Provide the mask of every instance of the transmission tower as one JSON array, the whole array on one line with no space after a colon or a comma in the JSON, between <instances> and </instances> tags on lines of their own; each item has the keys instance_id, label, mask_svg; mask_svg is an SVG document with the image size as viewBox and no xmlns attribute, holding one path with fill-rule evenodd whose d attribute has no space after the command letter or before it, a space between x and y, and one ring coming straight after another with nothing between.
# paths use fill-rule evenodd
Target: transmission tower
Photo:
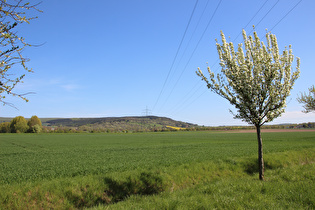
<instances>
[{"instance_id":1,"label":"transmission tower","mask_svg":"<svg viewBox=\"0 0 315 210\"><path fill-rule=\"evenodd\" d=\"M149 107L146 106L146 109L143 110L142 114L146 116L150 116L148 115L152 114L151 110L147 108Z\"/></svg>"}]
</instances>

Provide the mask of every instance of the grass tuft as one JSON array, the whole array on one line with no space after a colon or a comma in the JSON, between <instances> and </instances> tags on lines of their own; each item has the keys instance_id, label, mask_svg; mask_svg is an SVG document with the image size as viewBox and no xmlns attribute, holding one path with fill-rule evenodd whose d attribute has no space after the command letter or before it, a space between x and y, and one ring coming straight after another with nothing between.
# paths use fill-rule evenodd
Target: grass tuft
<instances>
[{"instance_id":1,"label":"grass tuft","mask_svg":"<svg viewBox=\"0 0 315 210\"><path fill-rule=\"evenodd\" d=\"M165 189L165 185L164 185L162 177L158 174L154 174L151 172L142 172L139 177L133 177L129 176L126 181L118 181L112 178L106 177L104 181L107 187L105 191L106 194L110 197L111 197L111 203L115 203L123 200L131 196L132 195L151 195L160 193L164 191Z\"/></svg>"}]
</instances>

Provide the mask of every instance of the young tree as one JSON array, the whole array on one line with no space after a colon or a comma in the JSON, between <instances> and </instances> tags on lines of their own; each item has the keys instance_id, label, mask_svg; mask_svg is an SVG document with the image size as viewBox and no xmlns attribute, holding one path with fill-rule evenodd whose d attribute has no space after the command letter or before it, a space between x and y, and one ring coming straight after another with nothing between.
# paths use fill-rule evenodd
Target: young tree
<instances>
[{"instance_id":1,"label":"young tree","mask_svg":"<svg viewBox=\"0 0 315 210\"><path fill-rule=\"evenodd\" d=\"M266 40L267 46L260 40L256 32L253 33L254 36L247 36L245 30L243 30L244 47L240 44L235 52L233 42L227 43L225 36L221 30L222 44L216 43L218 53L220 58L221 72L216 75L208 68L210 78L208 79L199 68L196 73L205 81L209 89L229 101L237 109L237 114L233 114L237 119L241 119L247 123L252 124L256 127L258 143L259 180L264 180L263 146L261 135L261 126L280 116L285 111L286 99L289 95L294 83L299 76L300 59L297 57L297 62L296 71L292 72L291 66L294 59L292 52L291 46L283 51L280 56L276 36L270 33L266 33Z\"/></svg>"},{"instance_id":2,"label":"young tree","mask_svg":"<svg viewBox=\"0 0 315 210\"><path fill-rule=\"evenodd\" d=\"M17 30L17 26L28 22L37 17L27 17L26 14L27 11L32 10L41 11L36 8L37 4L31 4L28 2L24 2L24 0L0 0L0 103L1 103L13 106L13 105L4 101L6 94L16 96L23 99L23 100L28 101L25 97L26 93L22 94L19 94L13 91L16 85L21 82L25 75L23 72L19 75L15 75L13 72L12 67L19 63L26 72L32 72L32 70L27 67L26 64L29 60L22 55L22 50L31 45L25 42L24 38L18 35ZM18 73L18 68L13 71Z\"/></svg>"},{"instance_id":3,"label":"young tree","mask_svg":"<svg viewBox=\"0 0 315 210\"><path fill-rule=\"evenodd\" d=\"M309 94L303 93L297 98L298 102L304 104L303 108L306 109L303 111L304 113L315 112L315 87L313 84L313 86L309 88Z\"/></svg>"},{"instance_id":4,"label":"young tree","mask_svg":"<svg viewBox=\"0 0 315 210\"><path fill-rule=\"evenodd\" d=\"M23 133L27 132L27 131L29 127L28 127L26 119L22 116L18 116L18 117L13 118L11 122L10 127L12 133Z\"/></svg>"}]
</instances>

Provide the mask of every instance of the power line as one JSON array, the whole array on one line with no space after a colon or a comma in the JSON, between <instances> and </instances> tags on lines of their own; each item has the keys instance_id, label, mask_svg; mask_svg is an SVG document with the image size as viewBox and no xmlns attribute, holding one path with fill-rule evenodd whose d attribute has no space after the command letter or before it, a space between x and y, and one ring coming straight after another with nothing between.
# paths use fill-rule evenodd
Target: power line
<instances>
[{"instance_id":1,"label":"power line","mask_svg":"<svg viewBox=\"0 0 315 210\"><path fill-rule=\"evenodd\" d=\"M169 111L173 114L179 112L179 110L184 109L182 108L187 106L186 105L195 95L196 97L196 95L200 89L204 87L204 85L199 83L198 81L199 86L194 91L194 88L191 89L189 95L188 93L184 99L183 97L182 103L177 104L177 106L176 106L171 110L173 111ZM195 101L197 99L194 99L191 103Z\"/></svg>"},{"instance_id":2,"label":"power line","mask_svg":"<svg viewBox=\"0 0 315 210\"><path fill-rule=\"evenodd\" d=\"M278 0L268 11L261 19L255 26L256 28L264 19L272 10L279 2L281 0ZM251 34L252 33L254 29L252 29L252 31L248 34Z\"/></svg>"},{"instance_id":3,"label":"power line","mask_svg":"<svg viewBox=\"0 0 315 210\"><path fill-rule=\"evenodd\" d=\"M248 22L245 27L242 28L246 29L246 28L257 15L269 0L266 0L264 3L254 15ZM241 31L233 41L234 42L236 41L234 40L238 40L237 39L242 33Z\"/></svg>"},{"instance_id":4,"label":"power line","mask_svg":"<svg viewBox=\"0 0 315 210\"><path fill-rule=\"evenodd\" d=\"M170 68L166 78L163 85L156 102L155 103L153 107L153 111L154 110L159 100L164 89L170 74L176 59L179 51L181 47L183 41L186 35L187 30L189 27L190 23L195 11L196 7L198 3L198 0L196 0L196 3L195 4L189 20L184 33L182 37L181 41L179 45L176 53Z\"/></svg>"},{"instance_id":5,"label":"power line","mask_svg":"<svg viewBox=\"0 0 315 210\"><path fill-rule=\"evenodd\" d=\"M194 92L193 94L189 96L189 95L193 90L198 83L200 83L200 82L199 80L197 84L196 82L196 85L192 88L191 89L184 97L183 96L181 101L183 101L182 103L178 103L172 110L176 109L177 107L177 111L183 107L192 97L193 99L194 94L195 94L205 86L203 84L198 87ZM194 99L188 104L190 105L185 106L185 108L189 106L193 103L199 98L207 91L209 90L205 90L201 95ZM217 71L220 66L219 65L215 71ZM187 100L186 98L187 96Z\"/></svg>"},{"instance_id":6,"label":"power line","mask_svg":"<svg viewBox=\"0 0 315 210\"><path fill-rule=\"evenodd\" d=\"M168 113L171 113L177 110L178 110L179 107L184 104L191 98L192 98L195 93L201 88L203 87L203 83L201 87L200 82L199 80L198 80L193 87L194 88L192 88L186 93L184 97L182 97L180 101L171 109L170 109ZM196 90L194 89L197 88Z\"/></svg>"},{"instance_id":7,"label":"power line","mask_svg":"<svg viewBox=\"0 0 315 210\"><path fill-rule=\"evenodd\" d=\"M181 108L181 109L185 109L190 106L203 95L209 90L204 90L202 93L192 100L189 104L185 106L183 105L185 104L181 105L185 107ZM179 111L178 109L176 113Z\"/></svg>"},{"instance_id":8,"label":"power line","mask_svg":"<svg viewBox=\"0 0 315 210\"><path fill-rule=\"evenodd\" d=\"M190 44L192 39L195 34L195 32L196 32L202 18L208 6L210 0L208 0L205 6L204 7L204 8L197 23L191 36L182 55L179 61L178 60L178 64L176 68L177 69L183 58L188 48L189 44ZM174 73L173 74L174 76Z\"/></svg>"},{"instance_id":9,"label":"power line","mask_svg":"<svg viewBox=\"0 0 315 210\"><path fill-rule=\"evenodd\" d=\"M222 1L223 0L220 0L211 17L207 24L207 25L195 47L193 51L184 68L175 84L172 89L169 95L165 101L163 105L164 107L164 105L167 101L177 85L182 76L186 69L195 52L204 36L209 26L212 21L212 20L218 9Z\"/></svg>"},{"instance_id":10,"label":"power line","mask_svg":"<svg viewBox=\"0 0 315 210\"><path fill-rule=\"evenodd\" d=\"M290 9L292 10L290 10L276 23L270 30L270 31L274 29L283 19L297 7L302 1L303 0L301 0L292 8Z\"/></svg>"}]
</instances>

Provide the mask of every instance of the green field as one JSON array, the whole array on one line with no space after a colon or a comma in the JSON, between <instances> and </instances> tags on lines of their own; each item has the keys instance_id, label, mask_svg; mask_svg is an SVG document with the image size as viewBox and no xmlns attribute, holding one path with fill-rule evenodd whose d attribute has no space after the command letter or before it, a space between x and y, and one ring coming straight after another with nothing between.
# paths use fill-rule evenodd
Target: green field
<instances>
[{"instance_id":1,"label":"green field","mask_svg":"<svg viewBox=\"0 0 315 210\"><path fill-rule=\"evenodd\" d=\"M0 134L0 209L11 208L81 208L85 207L112 208L151 208L159 204L162 209L203 208L228 208L235 204L235 200L240 196L239 208L256 208L261 200L261 207L279 208L285 208L287 204L297 208L315 208L314 199L314 187L315 132L267 133L263 133L264 151L266 166L266 183L259 182L255 167L256 165L257 148L256 133L191 132L167 132L165 133L112 134ZM291 193L295 196L307 196L297 201L284 199L281 203L277 197L286 192ZM266 191L275 192L279 191L279 195L270 195L266 194L268 199L261 198L264 186ZM282 192L277 184L272 182L278 183L287 182ZM274 201L269 201L269 196L276 197ZM261 193L256 198L256 190ZM221 201L230 194L227 200ZM232 190L227 188L233 186ZM213 201L209 200L211 196Z\"/></svg>"}]
</instances>

